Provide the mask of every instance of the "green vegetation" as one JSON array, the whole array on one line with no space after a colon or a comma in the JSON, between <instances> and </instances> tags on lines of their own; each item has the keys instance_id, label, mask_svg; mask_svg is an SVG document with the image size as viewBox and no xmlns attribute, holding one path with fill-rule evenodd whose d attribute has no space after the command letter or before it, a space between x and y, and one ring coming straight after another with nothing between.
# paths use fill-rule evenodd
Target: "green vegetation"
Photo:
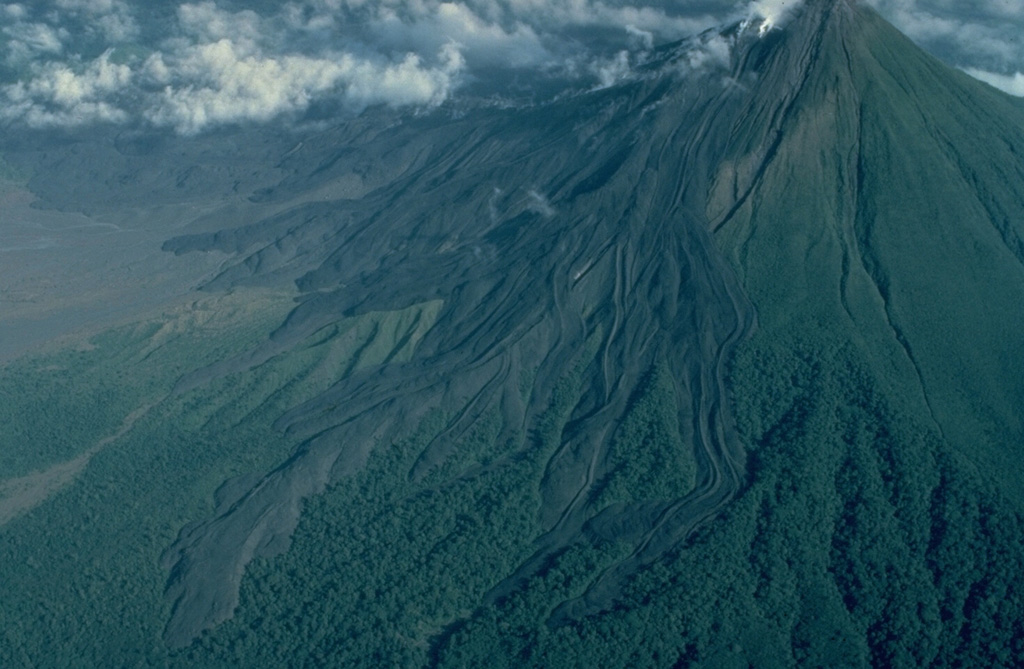
<instances>
[{"instance_id":1,"label":"green vegetation","mask_svg":"<svg viewBox=\"0 0 1024 669\"><path fill-rule=\"evenodd\" d=\"M335 483L327 493L308 500L292 549L277 558L256 560L246 571L238 614L185 651L170 655L159 638L168 613L162 590L167 577L158 560L181 526L211 511L215 489L229 477L270 470L297 445L269 426L278 415L360 365L405 357L439 310L435 302L392 314L372 314L331 324L288 352L253 368L233 372L179 396L165 396L179 374L250 348L288 302L275 298L232 312L223 298L211 323L192 308L172 317L103 334L77 350L62 349L21 362L29 371L63 364L68 383L90 398L106 379L94 370L105 369L121 384L106 425L85 423L75 443L81 448L114 431L131 408L153 403L124 436L99 451L74 482L0 530L4 582L23 583L5 599L0 660L5 666L34 662L85 666L114 656L135 664L210 666L288 661L346 663L425 664L461 637L489 589L528 559L539 535L540 488L547 464L564 439L563 431L583 391L583 380L599 349L599 333L581 350L574 371L556 385L546 411L530 434L513 433L503 444L500 413L490 410L464 435L448 459L417 480L409 476L426 447L447 425L448 417L434 410L408 439L376 449L364 471ZM611 476L600 494L599 505L677 495L692 487L694 468L690 451L680 443L673 391L663 368L652 369L613 439ZM525 635L543 634L540 622L561 598L581 595L599 571L625 557L628 545L569 546L531 579L517 625ZM12 416L39 402L31 391L10 398ZM73 454L73 450L21 462L23 470ZM632 450L645 450L647 459L628 460Z\"/></svg>"},{"instance_id":2,"label":"green vegetation","mask_svg":"<svg viewBox=\"0 0 1024 669\"><path fill-rule=\"evenodd\" d=\"M752 487L682 559L750 566L732 591L721 575L694 581L678 610L701 611L695 596L719 609L715 619L687 616L685 626L697 635L685 652L700 663L769 666L844 664L861 666L1011 666L1024 662L1024 594L1015 580L1024 568L1019 536L1024 527L1019 459L1024 438L1020 420L1024 358L1020 356L1024 283L1019 242L1024 204L1016 193L1023 167L1011 148L1024 140L1024 128L1004 98L930 60L873 14L860 12L849 24L833 21L788 117L783 138L743 202L718 230L717 241L736 268L758 310L760 329L732 363L731 385L738 424L753 449Z\"/></svg>"},{"instance_id":3,"label":"green vegetation","mask_svg":"<svg viewBox=\"0 0 1024 669\"><path fill-rule=\"evenodd\" d=\"M85 451L116 432L124 417L144 408L127 433L100 448L74 480L52 492L43 502L0 528L0 580L18 587L7 588L0 617L0 665L100 666L113 657L129 665L166 662L167 652L159 638L168 613L162 592L168 576L158 559L183 525L211 510L215 491L229 477L268 471L289 455L295 444L270 426L283 411L325 389L343 370L407 356L430 324L440 304L429 303L399 312L372 314L332 324L287 356L272 358L256 368L234 372L180 395L167 395L181 374L243 352L266 338L291 307L289 296L240 291L232 295L213 297L140 325L120 328L94 337L86 344L34 356L4 368L5 409L13 420L0 426L5 465L20 473L40 469ZM75 393L61 403L77 412L56 417L43 413L52 397L69 388ZM47 421L59 421L60 448L47 448ZM36 370L37 383L16 385ZM41 446L36 453L25 448L25 444Z\"/></svg>"},{"instance_id":4,"label":"green vegetation","mask_svg":"<svg viewBox=\"0 0 1024 669\"><path fill-rule=\"evenodd\" d=\"M705 528L687 546L637 576L614 611L567 626L550 628L543 624L552 606L563 600L609 558L606 550L580 545L559 558L548 572L498 608L480 611L451 637L437 655L443 666L495 665L502 666L673 666L679 661L700 666L1010 666L1024 656L1024 595L1017 578L1024 568L1019 542L1024 523L1014 504L964 472L962 464L942 449L933 430L894 408L850 351L837 345L808 356L812 345L800 341L766 345L762 338L743 349L731 378L746 438L753 444L753 485L714 524ZM762 391L768 383L787 392L771 398Z\"/></svg>"},{"instance_id":5,"label":"green vegetation","mask_svg":"<svg viewBox=\"0 0 1024 669\"><path fill-rule=\"evenodd\" d=\"M842 662L844 666L1009 665L1024 652L1024 597L1016 578L1024 569L1018 542L1024 527L1015 504L969 474L935 431L892 403L850 344L825 339L755 340L743 347L732 368L730 383L743 436L752 446L752 485L722 516L683 547L634 577L615 610L560 627L546 624L554 607L585 592L603 570L627 556L629 545L580 542L556 554L514 594L492 606L480 606L486 593L527 559L540 532L538 485L580 393L583 374L597 347L582 352L575 373L560 382L535 432L496 444L501 418L492 411L464 436L451 459L418 481L408 476L423 450L448 422L434 411L408 439L376 449L365 469L309 501L289 552L249 565L236 616L187 649L170 655L159 639L167 615L159 557L184 523L209 511L214 490L229 476L267 470L293 447L268 425L281 410L320 388L343 357L337 333L392 331L424 316L400 311L337 323L288 355L155 405L127 435L96 455L77 482L0 531L3 582L23 584L6 592L0 650L3 665L89 666L115 656L132 665L228 666L276 663L381 665L669 666L680 660L706 666L785 666ZM127 328L93 340L94 350L56 352L36 361L37 366L82 356L86 374L98 358L124 360L122 379L149 379L149 362L162 368L186 350L203 360L203 344L242 350L250 339L182 334L156 347L158 327ZM669 457L666 413L674 398L662 370L653 369L613 441L616 449L653 447L652 458ZM607 504L690 483L693 469L677 458L678 466L615 467L617 484L604 487ZM353 336L344 347L352 361L356 350L388 349ZM267 316L283 303L268 301Z\"/></svg>"},{"instance_id":6,"label":"green vegetation","mask_svg":"<svg viewBox=\"0 0 1024 669\"><path fill-rule=\"evenodd\" d=\"M436 639L473 612L490 589L531 555L531 542L541 534L537 519L541 504L538 489L545 465L562 440L561 433L581 391L582 372L597 350L593 344L580 357L575 372L560 381L534 435L514 435L508 444L495 444L497 413L487 414L454 449L462 465L449 462L420 481L410 481L409 473L425 448L448 422L439 412L427 416L417 433L403 442L378 448L363 471L336 484L326 493L308 501L291 550L280 557L252 565L243 584L239 614L186 653L187 663L244 664L268 657L314 665L382 664L386 666L418 666L427 662Z\"/></svg>"},{"instance_id":7,"label":"green vegetation","mask_svg":"<svg viewBox=\"0 0 1024 669\"><path fill-rule=\"evenodd\" d=\"M617 503L627 503L638 499L665 500L677 499L694 488L696 465L692 448L684 444L679 432L679 401L667 370L662 366L651 371L617 429L608 456L609 472L597 487L595 506L601 508Z\"/></svg>"}]
</instances>

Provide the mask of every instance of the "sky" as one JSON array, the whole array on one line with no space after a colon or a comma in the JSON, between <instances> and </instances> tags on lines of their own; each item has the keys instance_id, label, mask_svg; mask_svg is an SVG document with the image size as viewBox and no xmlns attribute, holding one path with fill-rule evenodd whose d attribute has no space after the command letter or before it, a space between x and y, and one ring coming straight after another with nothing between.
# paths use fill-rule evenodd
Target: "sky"
<instances>
[{"instance_id":1,"label":"sky","mask_svg":"<svg viewBox=\"0 0 1024 669\"><path fill-rule=\"evenodd\" d=\"M359 110L373 104L424 108L467 94L527 94L552 86L606 87L626 75L642 53L654 46L737 20L781 21L797 0L200 0L188 3L168 0L38 0L10 4L0 0L0 125L41 128L82 126L89 124L145 124L187 135L238 122L261 122L312 113L318 108ZM1020 0L865 0L922 46L970 74L1015 95L1024 96L1024 3Z\"/></svg>"}]
</instances>

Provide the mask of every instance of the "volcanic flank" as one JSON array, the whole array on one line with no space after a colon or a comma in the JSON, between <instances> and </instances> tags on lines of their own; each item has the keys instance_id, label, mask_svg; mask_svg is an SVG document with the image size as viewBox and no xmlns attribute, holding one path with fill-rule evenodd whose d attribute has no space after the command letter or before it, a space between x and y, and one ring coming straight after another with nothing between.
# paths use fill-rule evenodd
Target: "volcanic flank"
<instances>
[{"instance_id":1,"label":"volcanic flank","mask_svg":"<svg viewBox=\"0 0 1024 669\"><path fill-rule=\"evenodd\" d=\"M1007 665L1024 662L1022 455L1024 424L1024 110L1020 103L931 59L869 9L851 0L810 0L777 26L750 21L661 48L625 83L525 109L476 108L400 119L381 111L301 140L267 139L259 178L230 170L200 187L234 184L248 199L223 210L246 223L227 228L213 215L163 245L169 253L225 257L187 315L119 330L95 340L95 369L115 369L119 379L161 374L110 455L67 494L4 527L5 551L61 529L61 503L105 517L98 537L132 546L141 574L112 587L98 606L141 610L141 634L120 639L114 653L161 663L493 664L646 666ZM119 191L118 173L146 174L143 165L171 164L180 182L207 151L123 141L93 202ZM67 642L78 659L110 654L108 622L100 614ZM54 205L73 210L80 192L36 179L33 190ZM120 497L99 486L132 479L150 496L115 514ZM75 560L65 556L47 567L53 579L97 578L107 567L97 563L72 578ZM74 158L38 157L48 173L77 169ZM5 565L7 583L38 580ZM27 607L28 584L9 610ZM31 658L32 640L10 646Z\"/></svg>"}]
</instances>

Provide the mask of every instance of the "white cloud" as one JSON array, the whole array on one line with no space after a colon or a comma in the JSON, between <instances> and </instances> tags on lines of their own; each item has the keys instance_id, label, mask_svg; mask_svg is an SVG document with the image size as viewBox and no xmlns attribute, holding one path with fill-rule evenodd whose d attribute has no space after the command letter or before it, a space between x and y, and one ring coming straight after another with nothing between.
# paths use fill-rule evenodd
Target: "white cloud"
<instances>
[{"instance_id":1,"label":"white cloud","mask_svg":"<svg viewBox=\"0 0 1024 669\"><path fill-rule=\"evenodd\" d=\"M0 88L0 116L41 125L95 119L144 121L191 132L231 121L261 121L304 110L320 100L356 109L369 104L434 105L452 95L459 86L472 86L479 95L553 95L567 85L579 88L610 86L633 77L655 46L742 18L763 31L783 24L802 0L702 0L694 3L677 0L295 0L257 5L223 0L175 0L169 15L140 0L36 0L0 5L0 29L5 45L6 81L20 80ZM971 72L1012 91L1017 88L1014 72L1024 69L1024 3L1013 0L867 0L912 37ZM729 41L709 33L677 62L688 73L728 67L730 59ZM131 74L121 87L89 85L99 71L116 63ZM59 78L84 90L82 99L62 98L55 87ZM116 56L95 56L117 44Z\"/></svg>"},{"instance_id":2,"label":"white cloud","mask_svg":"<svg viewBox=\"0 0 1024 669\"><path fill-rule=\"evenodd\" d=\"M685 36L715 24L716 16L683 11L669 0L305 0L292 0L268 11L236 10L220 0L194 0L177 5L172 25L150 26L148 39L136 19L147 16L142 0L43 0L31 10L19 5L6 5L5 14L14 19L21 38L10 41L11 59L37 63L17 86L4 88L9 108L5 118L43 118L34 112L49 110L48 124L71 112L43 91L58 71L84 77L92 66L83 54L96 48L96 42L77 44L80 34L100 34L108 44L141 44L120 52L133 76L125 90L92 90L89 98L76 102L77 118L140 119L191 134L214 125L244 120L261 121L306 109L316 100L331 99L353 108L372 104L437 105L464 81L488 81L517 71L528 72L523 87L541 77L580 78L606 87L631 76L631 67L656 43ZM30 25L26 18L34 15L42 19ZM96 107L86 114L87 103Z\"/></svg>"},{"instance_id":3,"label":"white cloud","mask_svg":"<svg viewBox=\"0 0 1024 669\"><path fill-rule=\"evenodd\" d=\"M648 6L627 6L615 7L596 1L590 9L580 8L581 3L569 2L575 10L568 13L579 25L602 25L620 27L631 25L637 29L647 31L664 39L676 39L691 35L715 25L721 20L720 16L707 15L687 16L674 15L661 8ZM595 13L593 17L587 16L591 10Z\"/></svg>"},{"instance_id":4,"label":"white cloud","mask_svg":"<svg viewBox=\"0 0 1024 669\"><path fill-rule=\"evenodd\" d=\"M133 41L139 36L139 27L134 18L130 14L120 13L111 13L93 19L93 24L109 43L119 43Z\"/></svg>"},{"instance_id":5,"label":"white cloud","mask_svg":"<svg viewBox=\"0 0 1024 669\"><path fill-rule=\"evenodd\" d=\"M4 5L0 5L0 13L2 13L4 17L14 20L22 20L26 18L28 14L26 8L21 4L6 4Z\"/></svg>"},{"instance_id":6,"label":"white cloud","mask_svg":"<svg viewBox=\"0 0 1024 669\"><path fill-rule=\"evenodd\" d=\"M645 49L649 49L653 48L655 39L653 32L639 29L631 24L627 24L625 27L626 32L633 37L640 46Z\"/></svg>"},{"instance_id":7,"label":"white cloud","mask_svg":"<svg viewBox=\"0 0 1024 669\"><path fill-rule=\"evenodd\" d=\"M728 39L719 34L712 34L704 37L695 47L688 51L680 62L684 70L688 72L702 72L711 68L728 69L731 61L732 45Z\"/></svg>"},{"instance_id":8,"label":"white cloud","mask_svg":"<svg viewBox=\"0 0 1024 669\"><path fill-rule=\"evenodd\" d=\"M12 25L3 28L2 32L8 39L7 49L9 61L16 64L32 60L40 55L51 54L58 54L63 51L66 32L44 23L36 22L31 23L18 21Z\"/></svg>"},{"instance_id":9,"label":"white cloud","mask_svg":"<svg viewBox=\"0 0 1024 669\"><path fill-rule=\"evenodd\" d=\"M553 58L533 28L518 21L507 26L485 20L465 4L452 2L440 2L431 6L416 4L415 20L384 5L365 26L374 43L398 50L412 49L421 52L434 53L445 44L456 43L472 64L482 66L533 67Z\"/></svg>"},{"instance_id":10,"label":"white cloud","mask_svg":"<svg viewBox=\"0 0 1024 669\"><path fill-rule=\"evenodd\" d=\"M469 69L499 65L515 68L542 67L558 69L573 57L584 60L600 52L598 40L588 44L580 40L581 34L599 29L619 36L618 43L603 51L606 56L631 43L647 49L653 43L687 36L716 24L720 18L711 14L689 15L676 4L663 0L647 3L593 0L385 0L370 2L360 0L307 0L285 4L281 15L291 29L319 33L324 36L349 37L377 47L434 51L442 44L453 41L461 45Z\"/></svg>"},{"instance_id":11,"label":"white cloud","mask_svg":"<svg viewBox=\"0 0 1024 669\"><path fill-rule=\"evenodd\" d=\"M154 82L166 84L144 113L156 125L171 126L181 133L192 134L212 125L244 121L265 121L281 114L303 110L315 99L326 94L343 94L349 104L360 106L381 103L396 105L434 105L446 98L462 65L458 51L450 47L439 57L443 64L434 68L424 67L417 55L410 54L396 64L383 64L359 59L349 54L312 58L300 55L268 56L249 45L224 38L216 42L193 46L169 60L162 55L151 56L143 70Z\"/></svg>"},{"instance_id":12,"label":"white cloud","mask_svg":"<svg viewBox=\"0 0 1024 669\"><path fill-rule=\"evenodd\" d=\"M628 51L623 50L619 52L612 58L596 63L592 67L600 83L594 88L597 90L607 88L624 81L629 77L631 73L630 56Z\"/></svg>"},{"instance_id":13,"label":"white cloud","mask_svg":"<svg viewBox=\"0 0 1024 669\"><path fill-rule=\"evenodd\" d=\"M1009 71L1020 68L1024 62L1024 41L1020 37L1024 30L1024 4L1016 0L981 0L971 3L951 3L940 0L866 0L898 28L914 40L935 52L964 66L985 69L1003 69Z\"/></svg>"},{"instance_id":14,"label":"white cloud","mask_svg":"<svg viewBox=\"0 0 1024 669\"><path fill-rule=\"evenodd\" d=\"M1015 96L1024 97L1024 73L1018 71L1014 74L1006 75L987 71L975 68L963 68L966 73L1003 91Z\"/></svg>"},{"instance_id":15,"label":"white cloud","mask_svg":"<svg viewBox=\"0 0 1024 669\"><path fill-rule=\"evenodd\" d=\"M55 0L55 5L59 8L86 12L94 15L107 14L117 10L125 5L117 0Z\"/></svg>"},{"instance_id":16,"label":"white cloud","mask_svg":"<svg viewBox=\"0 0 1024 669\"><path fill-rule=\"evenodd\" d=\"M802 5L802 0L755 0L749 4L749 16L759 19L761 23L759 28L762 34L774 27L781 26L790 16L793 10Z\"/></svg>"},{"instance_id":17,"label":"white cloud","mask_svg":"<svg viewBox=\"0 0 1024 669\"><path fill-rule=\"evenodd\" d=\"M24 52L29 75L0 88L0 118L38 127L140 119L184 133L194 133L215 125L245 121L266 121L279 115L306 110L315 99L332 98L352 109L374 104L431 106L444 101L459 82L466 63L457 43L438 43L433 50L375 52L354 41L317 44L315 49L294 49L280 15L265 17L251 11L230 12L209 1L179 5L173 30L146 55L115 64L108 49L99 59L87 60L66 51L62 33L51 24L17 22L4 29L13 45ZM48 16L86 16L92 21L127 14L124 0L52 0L58 12ZM469 42L496 43L504 35L454 8L442 8L439 16ZM329 0L318 4L324 10L336 9L340 5ZM51 59L38 59L39 52L52 54Z\"/></svg>"},{"instance_id":18,"label":"white cloud","mask_svg":"<svg viewBox=\"0 0 1024 669\"><path fill-rule=\"evenodd\" d=\"M214 2L209 1L195 4L186 3L179 6L177 11L178 25L186 34L203 42L214 42L224 39L259 41L265 34L269 33L269 27L263 25L261 17L255 11L247 10L231 12L218 8Z\"/></svg>"},{"instance_id":19,"label":"white cloud","mask_svg":"<svg viewBox=\"0 0 1024 669\"><path fill-rule=\"evenodd\" d=\"M28 82L20 82L4 86L2 92L7 104L0 108L0 116L8 120L22 120L31 127L72 126L99 121L118 122L127 120L127 113L109 100L110 96L130 86L133 72L127 66L111 63L108 51L78 72L61 63L49 63L36 69L35 76Z\"/></svg>"},{"instance_id":20,"label":"white cloud","mask_svg":"<svg viewBox=\"0 0 1024 669\"><path fill-rule=\"evenodd\" d=\"M1024 4L1016 0L988 0L982 3L986 11L994 15L1010 19L1024 19Z\"/></svg>"},{"instance_id":21,"label":"white cloud","mask_svg":"<svg viewBox=\"0 0 1024 669\"><path fill-rule=\"evenodd\" d=\"M556 211L547 198L547 197L540 193L534 189L530 189L527 194L528 198L527 209L541 215L547 219L555 215Z\"/></svg>"},{"instance_id":22,"label":"white cloud","mask_svg":"<svg viewBox=\"0 0 1024 669\"><path fill-rule=\"evenodd\" d=\"M86 32L97 32L110 43L124 42L137 38L140 30L132 10L125 0L54 0L54 4L60 12L74 17L84 23Z\"/></svg>"}]
</instances>

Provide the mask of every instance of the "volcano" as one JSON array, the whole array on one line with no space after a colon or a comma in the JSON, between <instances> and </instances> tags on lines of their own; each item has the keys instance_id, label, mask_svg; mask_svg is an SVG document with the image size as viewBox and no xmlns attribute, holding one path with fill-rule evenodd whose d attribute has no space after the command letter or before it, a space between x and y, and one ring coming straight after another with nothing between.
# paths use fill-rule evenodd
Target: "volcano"
<instances>
[{"instance_id":1,"label":"volcano","mask_svg":"<svg viewBox=\"0 0 1024 669\"><path fill-rule=\"evenodd\" d=\"M867 7L853 0L808 0L783 23L748 21L654 50L626 81L524 108L479 104L412 115L377 109L335 127L291 133L246 128L188 140L127 131L35 149L30 139L10 140L4 152L43 207L109 222L141 217L178 221L161 239L161 272L199 288L11 360L4 366L0 507L2 665L139 665L778 666L1009 666L1024 662L1024 497L1024 104L932 59Z\"/></svg>"}]
</instances>

